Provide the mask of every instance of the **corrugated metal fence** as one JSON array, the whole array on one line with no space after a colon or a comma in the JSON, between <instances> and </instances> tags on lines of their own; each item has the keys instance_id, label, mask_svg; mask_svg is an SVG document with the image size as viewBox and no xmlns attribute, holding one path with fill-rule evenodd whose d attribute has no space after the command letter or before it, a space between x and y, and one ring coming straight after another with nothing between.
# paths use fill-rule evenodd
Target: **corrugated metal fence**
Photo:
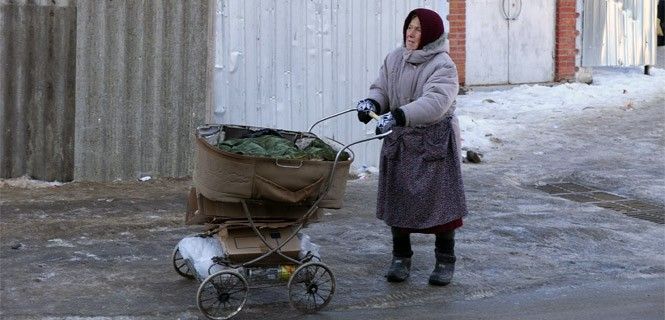
<instances>
[{"instance_id":1,"label":"corrugated metal fence","mask_svg":"<svg viewBox=\"0 0 665 320\"><path fill-rule=\"evenodd\" d=\"M356 102L366 96L370 83L375 80L386 53L401 45L403 22L409 11L418 7L427 7L437 10L447 24L448 3L444 0L374 0L370 1L320 0L247 1L217 0L215 32L216 45L215 58L215 93L213 118L215 122L245 124L302 131L319 119L347 108L354 108ZM374 134L373 122L365 127L357 121L354 112L324 123L314 131L342 142L356 141ZM377 166L380 142L376 141L353 147L356 154L355 165L367 164Z\"/></svg>"},{"instance_id":2,"label":"corrugated metal fence","mask_svg":"<svg viewBox=\"0 0 665 320\"><path fill-rule=\"evenodd\" d=\"M76 93L75 180L109 180L134 178L144 175L179 177L191 175L194 127L204 122L207 92L208 0L190 1L116 0L112 1L78 0Z\"/></svg>"},{"instance_id":3,"label":"corrugated metal fence","mask_svg":"<svg viewBox=\"0 0 665 320\"><path fill-rule=\"evenodd\" d=\"M0 142L0 177L14 177L26 174L37 179L67 181L72 179L102 181L135 178L142 175L179 177L191 175L194 127L204 122L208 92L207 74L210 15L208 0L188 1L81 0L75 1L0 0L0 107L2 136Z\"/></svg>"},{"instance_id":4,"label":"corrugated metal fence","mask_svg":"<svg viewBox=\"0 0 665 320\"><path fill-rule=\"evenodd\" d=\"M652 65L656 63L656 6L657 0L584 0L582 46L582 66L633 66Z\"/></svg>"},{"instance_id":5,"label":"corrugated metal fence","mask_svg":"<svg viewBox=\"0 0 665 320\"><path fill-rule=\"evenodd\" d=\"M3 134L0 138L0 177L16 177L27 173L38 179L66 181L71 180L74 174L74 109L76 30L76 7L69 7L26 5L9 5L0 3L0 116L0 130Z\"/></svg>"}]
</instances>

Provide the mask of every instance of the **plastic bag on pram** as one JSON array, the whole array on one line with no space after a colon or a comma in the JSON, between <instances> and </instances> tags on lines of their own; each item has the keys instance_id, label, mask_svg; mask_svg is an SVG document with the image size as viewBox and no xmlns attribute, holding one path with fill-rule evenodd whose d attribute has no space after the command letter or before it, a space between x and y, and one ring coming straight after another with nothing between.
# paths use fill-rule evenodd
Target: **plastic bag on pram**
<instances>
[{"instance_id":1,"label":"plastic bag on pram","mask_svg":"<svg viewBox=\"0 0 665 320\"><path fill-rule=\"evenodd\" d=\"M229 269L229 267L213 262L216 259L226 260L227 254L217 237L212 237L190 236L182 239L178 244L178 248L183 259L188 260L194 270L199 276L204 278L211 274L225 269ZM321 261L319 249L319 245L312 242L309 235L302 233L298 233L297 236L300 240L300 252L298 258L301 261L310 255L313 261Z\"/></svg>"}]
</instances>

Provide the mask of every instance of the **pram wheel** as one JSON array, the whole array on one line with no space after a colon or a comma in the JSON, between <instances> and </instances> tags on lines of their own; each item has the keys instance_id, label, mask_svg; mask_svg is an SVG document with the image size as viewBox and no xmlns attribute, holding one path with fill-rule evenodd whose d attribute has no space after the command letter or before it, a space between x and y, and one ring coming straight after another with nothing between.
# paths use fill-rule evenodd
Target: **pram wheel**
<instances>
[{"instance_id":1,"label":"pram wheel","mask_svg":"<svg viewBox=\"0 0 665 320\"><path fill-rule=\"evenodd\" d=\"M199 287L197 295L197 302L199 310L210 319L229 319L238 313L244 305L247 299L249 286L245 278L237 272L228 270L224 270L213 274L206 278Z\"/></svg>"},{"instance_id":2,"label":"pram wheel","mask_svg":"<svg viewBox=\"0 0 665 320\"><path fill-rule=\"evenodd\" d=\"M332 273L328 267L322 263L316 262L309 262L299 267L293 274L288 283L289 297L289 301L292 307L306 313L313 313L325 307L330 301L335 291L335 279Z\"/></svg>"},{"instance_id":3,"label":"pram wheel","mask_svg":"<svg viewBox=\"0 0 665 320\"><path fill-rule=\"evenodd\" d=\"M172 255L172 259L174 268L177 273L183 277L190 279L195 279L195 273L190 269L190 265L186 263L185 259L184 259L180 253L178 245L176 245Z\"/></svg>"}]
</instances>

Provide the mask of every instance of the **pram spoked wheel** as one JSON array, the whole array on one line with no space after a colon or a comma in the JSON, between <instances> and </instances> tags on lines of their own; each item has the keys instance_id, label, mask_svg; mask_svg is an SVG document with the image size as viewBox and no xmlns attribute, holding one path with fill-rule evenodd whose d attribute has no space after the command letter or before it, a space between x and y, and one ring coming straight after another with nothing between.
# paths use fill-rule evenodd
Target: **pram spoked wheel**
<instances>
[{"instance_id":1,"label":"pram spoked wheel","mask_svg":"<svg viewBox=\"0 0 665 320\"><path fill-rule=\"evenodd\" d=\"M172 257L173 265L176 272L183 277L190 279L195 279L195 274L190 268L190 266L185 260L180 253L178 244L176 245L173 252Z\"/></svg>"},{"instance_id":2,"label":"pram spoked wheel","mask_svg":"<svg viewBox=\"0 0 665 320\"><path fill-rule=\"evenodd\" d=\"M229 319L238 313L243 307L246 302L249 288L248 283L244 277L235 271L225 270L213 274L206 278L199 287L197 295L197 302L199 310L207 317L211 319Z\"/></svg>"},{"instance_id":3,"label":"pram spoked wheel","mask_svg":"<svg viewBox=\"0 0 665 320\"><path fill-rule=\"evenodd\" d=\"M335 291L335 279L332 273L328 267L322 263L316 262L310 262L300 266L293 274L288 283L289 297L289 301L292 307L306 313L313 313L323 308L330 302Z\"/></svg>"}]
</instances>

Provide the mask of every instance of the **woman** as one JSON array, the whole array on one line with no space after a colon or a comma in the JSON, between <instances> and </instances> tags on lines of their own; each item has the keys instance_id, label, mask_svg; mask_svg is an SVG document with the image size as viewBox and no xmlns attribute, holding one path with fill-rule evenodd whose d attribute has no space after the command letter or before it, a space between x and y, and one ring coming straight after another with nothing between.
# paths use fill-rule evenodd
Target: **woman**
<instances>
[{"instance_id":1,"label":"woman","mask_svg":"<svg viewBox=\"0 0 665 320\"><path fill-rule=\"evenodd\" d=\"M462 218L467 212L460 167L460 143L458 122L454 114L456 97L459 87L456 67L448 54L448 43L445 38L443 22L436 12L422 8L411 11L406 18L403 28L403 45L386 56L378 78L370 87L368 98L359 102L357 106L359 120L364 123L370 122L369 111L382 115L377 123L376 134L394 131L384 138L381 154L377 214L391 228L393 243L393 258L386 276L389 282L403 282L409 275L412 254L409 233L422 233L435 234L435 250L436 263L429 280L430 285L449 285L453 276L455 262L454 243L455 229L462 226Z\"/></svg>"}]
</instances>

